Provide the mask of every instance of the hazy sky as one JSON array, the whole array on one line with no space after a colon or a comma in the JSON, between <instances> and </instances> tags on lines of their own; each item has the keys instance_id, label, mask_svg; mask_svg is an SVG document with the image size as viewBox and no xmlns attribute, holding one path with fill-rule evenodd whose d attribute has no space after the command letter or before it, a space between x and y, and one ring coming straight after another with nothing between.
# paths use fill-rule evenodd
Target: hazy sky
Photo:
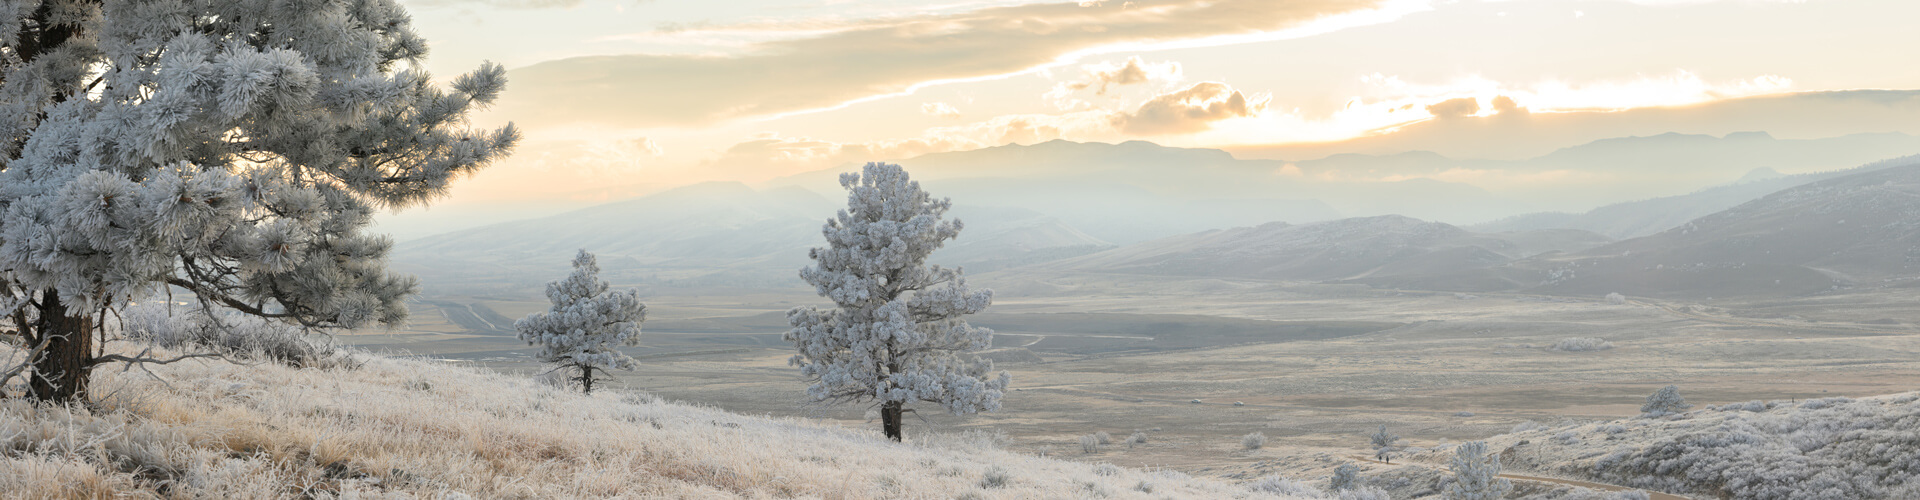
<instances>
[{"instance_id":1,"label":"hazy sky","mask_svg":"<svg viewBox=\"0 0 1920 500\"><path fill-rule=\"evenodd\" d=\"M1455 156L1518 158L1617 134L1766 130L1779 137L1823 137L1853 132L1920 131L1915 100L1817 99L1756 121L1738 113L1652 114L1637 120L1612 112L1646 107L1698 105L1779 93L1864 89L1920 90L1920 49L1906 25L1920 17L1920 2L1907 0L1151 0L1038 3L1004 0L897 1L865 0L419 0L405 2L433 49L427 65L443 80L489 59L509 66L511 80L502 104L476 123L516 122L527 129L527 143L515 158L457 186L450 207L616 198L701 180L758 180L861 161L1052 139L1111 142L1140 139L1169 145L1228 148L1247 155L1304 160L1346 148L1302 143L1364 144L1369 153L1418 148ZM1528 114L1563 114L1554 133L1535 133L1524 139L1456 138L1434 129L1458 128L1470 136L1481 121ZM1426 130L1424 141L1392 136L1401 128Z\"/></svg>"}]
</instances>

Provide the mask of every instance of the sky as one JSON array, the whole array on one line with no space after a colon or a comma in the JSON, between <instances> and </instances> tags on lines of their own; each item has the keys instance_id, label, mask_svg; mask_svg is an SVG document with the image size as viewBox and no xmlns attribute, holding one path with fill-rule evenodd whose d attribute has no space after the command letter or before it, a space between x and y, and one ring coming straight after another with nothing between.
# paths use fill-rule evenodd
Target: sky
<instances>
[{"instance_id":1,"label":"sky","mask_svg":"<svg viewBox=\"0 0 1920 500\"><path fill-rule=\"evenodd\" d=\"M453 228L476 216L535 215L708 180L759 182L803 172L939 152L1054 140L1112 142L1143 140L1171 146L1226 149L1242 157L1304 161L1342 152L1389 153L1424 149L1459 158L1520 159L1603 138L1671 132L1717 134L1761 129L1781 138L1817 138L1867 132L1920 132L1920 100L1903 92L1863 94L1845 90L1920 90L1920 44L1913 43L1904 24L1920 17L1920 3L1907 0L1161 0L1046 2L1002 0L889 1L885 0L403 0L432 49L425 66L444 82L489 60L509 67L509 87L497 107L473 119L477 127L514 122L527 138L514 157L462 182L438 207L383 216L382 225L403 237Z\"/></svg>"}]
</instances>

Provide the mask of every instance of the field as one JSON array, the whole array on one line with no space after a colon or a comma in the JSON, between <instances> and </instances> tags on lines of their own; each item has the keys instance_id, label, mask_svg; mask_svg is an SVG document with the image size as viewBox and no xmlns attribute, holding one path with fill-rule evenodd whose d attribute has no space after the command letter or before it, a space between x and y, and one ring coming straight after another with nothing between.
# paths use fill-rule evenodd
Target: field
<instances>
[{"instance_id":1,"label":"field","mask_svg":"<svg viewBox=\"0 0 1920 500\"><path fill-rule=\"evenodd\" d=\"M1121 465L1163 467L1209 475L1244 475L1284 457L1362 454L1365 433L1385 424L1417 446L1478 439L1506 432L1520 422L1594 421L1632 416L1654 389L1676 383L1691 402L1712 403L1886 394L1906 390L1920 381L1917 293L1898 289L1765 302L1684 304L1637 298L1615 305L1600 298L1456 294L1299 283L1085 274L994 273L970 280L998 291L995 306L974 322L1000 331L992 356L1013 375L1014 387L999 413L954 418L931 410L909 419L908 433L994 428L1011 436L1011 449ZM817 417L866 426L863 407L816 408L802 400L805 383L788 363L783 311L796 305L823 303L805 290L722 290L646 289L649 314L637 371L618 373L618 386L747 414ZM416 306L415 325L404 332L353 334L342 339L371 349L456 360L514 373L533 374L544 368L526 359L527 346L511 336L510 320L545 307L542 298L431 296ZM1616 346L1603 351L1561 352L1548 347L1569 337L1600 337ZM1077 438L1101 430L1114 436L1115 444L1084 455ZM1262 451L1241 451L1239 437L1258 430L1273 440ZM1120 439L1138 430L1151 436L1147 444L1129 448Z\"/></svg>"}]
</instances>

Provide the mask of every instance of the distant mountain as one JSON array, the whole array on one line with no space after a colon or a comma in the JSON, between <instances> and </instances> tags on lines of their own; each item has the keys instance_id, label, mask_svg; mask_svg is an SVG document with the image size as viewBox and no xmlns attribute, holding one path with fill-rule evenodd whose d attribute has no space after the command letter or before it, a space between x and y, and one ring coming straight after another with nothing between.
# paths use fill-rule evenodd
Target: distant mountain
<instances>
[{"instance_id":1,"label":"distant mountain","mask_svg":"<svg viewBox=\"0 0 1920 500\"><path fill-rule=\"evenodd\" d=\"M1622 241L1570 255L1548 258L1518 266L1542 273L1543 281L1533 290L1551 293L1588 294L1615 292L1656 296L1800 295L1856 286L1910 286L1920 279L1920 156L1895 161L1899 166L1870 170L1790 188L1649 236Z\"/></svg>"},{"instance_id":2,"label":"distant mountain","mask_svg":"<svg viewBox=\"0 0 1920 500\"><path fill-rule=\"evenodd\" d=\"M430 277L427 282L450 288L535 286L563 275L573 253L582 247L597 254L608 278L624 284L646 283L748 286L799 285L795 271L807 264L807 249L824 244L820 226L843 206L813 192L795 188L756 190L739 183L705 183L538 219L508 222L417 239L397 246L394 258L398 268ZM960 237L930 258L936 263L983 271L1100 251L1113 246L1045 215L1018 208L956 206L949 214L966 224Z\"/></svg>"},{"instance_id":3,"label":"distant mountain","mask_svg":"<svg viewBox=\"0 0 1920 500\"><path fill-rule=\"evenodd\" d=\"M1371 279L1392 276L1421 276L1500 266L1513 260L1546 252L1581 250L1606 243L1610 240L1597 234L1570 230L1501 234L1473 233L1451 225L1398 216L1377 216L1299 225L1273 223L1171 237L1046 264L1049 269L1205 277L1227 277L1319 281Z\"/></svg>"},{"instance_id":4,"label":"distant mountain","mask_svg":"<svg viewBox=\"0 0 1920 500\"><path fill-rule=\"evenodd\" d=\"M1606 205L1582 214L1551 212L1525 214L1471 226L1472 230L1490 232L1550 229L1576 229L1596 232L1613 238L1624 239L1650 235L1685 223L1690 220L1732 207L1787 188L1857 172L1852 170L1793 175L1781 175L1771 169L1761 168L1751 172L1735 183L1705 189L1688 194Z\"/></svg>"}]
</instances>

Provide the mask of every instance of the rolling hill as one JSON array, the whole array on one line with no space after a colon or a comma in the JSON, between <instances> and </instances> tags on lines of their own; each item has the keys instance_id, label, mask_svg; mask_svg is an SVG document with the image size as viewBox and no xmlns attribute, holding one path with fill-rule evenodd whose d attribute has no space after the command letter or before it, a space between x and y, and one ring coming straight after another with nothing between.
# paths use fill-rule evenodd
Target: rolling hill
<instances>
[{"instance_id":1,"label":"rolling hill","mask_svg":"<svg viewBox=\"0 0 1920 500\"><path fill-rule=\"evenodd\" d=\"M488 289L534 287L564 274L572 253L583 248L598 254L607 277L623 284L664 283L735 286L798 286L796 270L807 264L807 249L823 244L820 227L841 205L813 192L791 187L757 190L740 183L705 183L538 219L502 223L417 239L399 244L394 253L395 268L423 275L437 290L470 293ZM1090 253L1112 246L1051 217L1024 209L967 205L956 207L948 214L966 223L962 236L930 258L938 264L988 270Z\"/></svg>"},{"instance_id":2,"label":"rolling hill","mask_svg":"<svg viewBox=\"0 0 1920 500\"><path fill-rule=\"evenodd\" d=\"M1486 269L1543 252L1581 250L1610 241L1597 234L1571 230L1491 234L1473 233L1455 226L1399 216L1379 216L1301 225L1274 223L1171 237L1047 264L1050 269L1180 276L1320 281L1350 280L1400 276L1423 276L1469 269Z\"/></svg>"}]
</instances>

